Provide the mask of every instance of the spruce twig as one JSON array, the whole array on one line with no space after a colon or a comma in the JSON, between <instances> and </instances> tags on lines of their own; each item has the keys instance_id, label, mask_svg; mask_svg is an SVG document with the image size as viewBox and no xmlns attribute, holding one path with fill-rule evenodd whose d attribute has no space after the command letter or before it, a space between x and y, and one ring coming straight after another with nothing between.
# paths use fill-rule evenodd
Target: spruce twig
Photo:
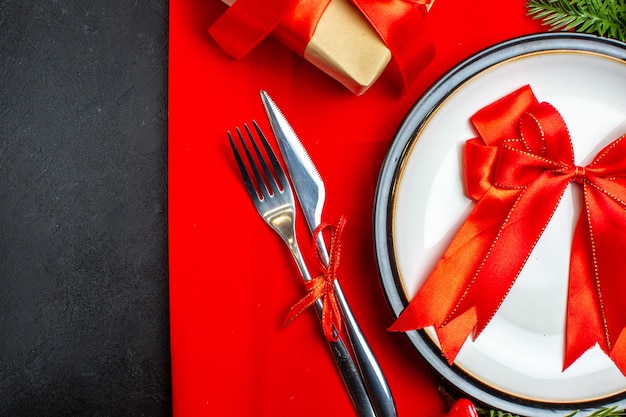
<instances>
[{"instance_id":1,"label":"spruce twig","mask_svg":"<svg viewBox=\"0 0 626 417\"><path fill-rule=\"evenodd\" d=\"M593 412L587 417L621 417L626 416L626 411L618 409L617 405L610 407L605 407L597 410ZM479 416L484 417L522 417L510 413L497 410L476 407ZM582 417L578 411L568 415L567 417Z\"/></svg>"},{"instance_id":2,"label":"spruce twig","mask_svg":"<svg viewBox=\"0 0 626 417\"><path fill-rule=\"evenodd\" d=\"M537 20L541 20L544 25L549 26L551 30L560 30L564 31L573 30L626 41L626 0L528 0L526 4L527 15Z\"/></svg>"}]
</instances>

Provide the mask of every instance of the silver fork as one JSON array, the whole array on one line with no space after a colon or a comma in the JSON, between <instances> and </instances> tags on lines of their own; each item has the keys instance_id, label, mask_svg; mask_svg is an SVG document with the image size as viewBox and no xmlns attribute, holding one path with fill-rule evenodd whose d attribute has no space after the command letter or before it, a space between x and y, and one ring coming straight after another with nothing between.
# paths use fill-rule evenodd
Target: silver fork
<instances>
[{"instance_id":1,"label":"silver fork","mask_svg":"<svg viewBox=\"0 0 626 417\"><path fill-rule=\"evenodd\" d=\"M310 280L311 276L301 254L297 241L295 227L296 212L293 192L285 174L265 136L255 121L252 122L274 171L274 176L253 135L248 126L244 123L244 128L251 143L258 161L265 177L264 181L260 170L239 128L235 128L253 175L251 176L230 132L227 133L236 160L247 190L257 211L265 221L282 239L288 247L304 280ZM362 417L376 417L357 367L340 335L336 341L329 341L329 346L338 369L358 415ZM322 305L319 300L315 305L318 314L321 318Z\"/></svg>"}]
</instances>

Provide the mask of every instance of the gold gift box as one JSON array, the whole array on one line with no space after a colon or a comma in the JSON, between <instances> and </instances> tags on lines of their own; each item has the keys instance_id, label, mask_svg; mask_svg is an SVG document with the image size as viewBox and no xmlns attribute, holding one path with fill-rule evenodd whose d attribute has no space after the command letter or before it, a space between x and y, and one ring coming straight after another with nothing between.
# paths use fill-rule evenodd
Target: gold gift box
<instances>
[{"instance_id":1,"label":"gold gift box","mask_svg":"<svg viewBox=\"0 0 626 417\"><path fill-rule=\"evenodd\" d=\"M361 95L379 78L389 63L392 57L391 53L374 29L360 11L347 0L332 0L320 18L314 33L303 54L304 58L335 79L357 95ZM235 0L221 0L230 6L234 4Z\"/></svg>"}]
</instances>

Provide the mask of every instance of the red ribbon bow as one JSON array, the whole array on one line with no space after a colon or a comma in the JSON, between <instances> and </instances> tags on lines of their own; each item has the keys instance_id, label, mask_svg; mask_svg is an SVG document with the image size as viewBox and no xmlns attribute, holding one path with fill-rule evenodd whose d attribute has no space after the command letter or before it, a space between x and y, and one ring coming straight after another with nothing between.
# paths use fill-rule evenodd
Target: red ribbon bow
<instances>
[{"instance_id":1,"label":"red ribbon bow","mask_svg":"<svg viewBox=\"0 0 626 417\"><path fill-rule=\"evenodd\" d=\"M596 343L626 375L626 311L624 304L626 289L626 135L620 137L601 150L590 164L584 167L575 165L572 144L566 125L558 111L548 103L539 103L528 85L478 111L471 119L480 136L465 143L466 191L477 203L421 289L389 330L405 331L434 325L445 357L452 363L462 345L474 328L478 337L502 303L554 212L567 186L572 182L582 187L584 208L575 228L571 251L566 322L564 370Z\"/></svg>"},{"instance_id":2,"label":"red ribbon bow","mask_svg":"<svg viewBox=\"0 0 626 417\"><path fill-rule=\"evenodd\" d=\"M235 58L242 58L272 32L293 50L302 55L316 28L318 22L331 0L237 0L211 27L208 31L225 52ZM390 51L396 63L405 86L418 75L434 56L434 42L424 21L425 7L432 0L350 0L369 21Z\"/></svg>"},{"instance_id":3,"label":"red ribbon bow","mask_svg":"<svg viewBox=\"0 0 626 417\"><path fill-rule=\"evenodd\" d=\"M342 319L334 286L341 253L341 243L340 239L345 225L345 218L341 217L336 227L326 223L320 224L315 230L313 234L313 244L316 248L316 257L323 272L321 276L317 277L305 282L305 286L307 293L302 299L291 308L284 323L288 324L318 300L322 300L322 325L325 337L330 341L337 341L342 328ZM319 250L316 245L318 235L327 229L331 229L331 233L329 249L329 257L328 266L323 260Z\"/></svg>"}]
</instances>

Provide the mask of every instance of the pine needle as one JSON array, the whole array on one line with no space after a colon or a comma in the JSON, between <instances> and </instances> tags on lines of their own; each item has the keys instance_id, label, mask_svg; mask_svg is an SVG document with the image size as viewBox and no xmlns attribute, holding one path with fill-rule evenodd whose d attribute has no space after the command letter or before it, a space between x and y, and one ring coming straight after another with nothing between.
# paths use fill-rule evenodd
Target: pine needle
<instances>
[{"instance_id":1,"label":"pine needle","mask_svg":"<svg viewBox=\"0 0 626 417\"><path fill-rule=\"evenodd\" d=\"M588 415L588 417L621 417L626 416L626 411L618 409L618 406L613 406L609 407L605 407L597 410ZM481 408L482 407L476 407L479 416L484 417L521 417L510 413L497 410ZM577 411L565 417L582 417Z\"/></svg>"},{"instance_id":2,"label":"pine needle","mask_svg":"<svg viewBox=\"0 0 626 417\"><path fill-rule=\"evenodd\" d=\"M626 0L528 0L526 4L527 15L537 20L541 20L544 26L549 26L551 31L566 31L573 30L580 32L589 33L612 38L626 42Z\"/></svg>"}]
</instances>

